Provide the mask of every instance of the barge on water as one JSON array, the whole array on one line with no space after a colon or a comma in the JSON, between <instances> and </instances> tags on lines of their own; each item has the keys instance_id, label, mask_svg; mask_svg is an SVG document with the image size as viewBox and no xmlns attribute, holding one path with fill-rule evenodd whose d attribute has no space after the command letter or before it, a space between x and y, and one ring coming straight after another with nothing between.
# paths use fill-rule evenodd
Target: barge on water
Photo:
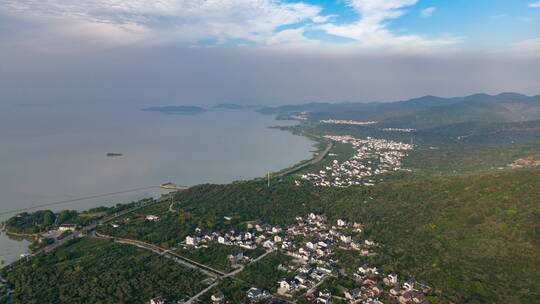
<instances>
[{"instance_id":1,"label":"barge on water","mask_svg":"<svg viewBox=\"0 0 540 304\"><path fill-rule=\"evenodd\" d=\"M108 157L119 157L124 155L122 153L118 153L110 152L106 154Z\"/></svg>"}]
</instances>

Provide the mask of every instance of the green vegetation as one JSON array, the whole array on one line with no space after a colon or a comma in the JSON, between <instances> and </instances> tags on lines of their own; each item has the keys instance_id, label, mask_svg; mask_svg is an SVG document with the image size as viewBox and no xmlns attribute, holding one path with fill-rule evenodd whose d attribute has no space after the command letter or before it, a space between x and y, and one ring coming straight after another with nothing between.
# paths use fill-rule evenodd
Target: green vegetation
<instances>
[{"instance_id":1,"label":"green vegetation","mask_svg":"<svg viewBox=\"0 0 540 304\"><path fill-rule=\"evenodd\" d=\"M177 249L176 252L182 256L226 273L232 271L233 269L230 262L227 257L231 254L236 254L242 251L245 257L255 258L265 252L265 250L261 248L257 248L253 250L243 248L236 246L230 246L214 243L210 243L207 248L191 249Z\"/></svg>"},{"instance_id":2,"label":"green vegetation","mask_svg":"<svg viewBox=\"0 0 540 304\"><path fill-rule=\"evenodd\" d=\"M514 122L540 119L540 98L536 97L530 98L517 97L519 98L509 98L485 100L480 101L472 100L468 100L448 105L431 107L414 113L405 115L392 117L381 122L381 125L393 127L402 127L422 129L426 129L446 125L475 121L492 122Z\"/></svg>"},{"instance_id":3,"label":"green vegetation","mask_svg":"<svg viewBox=\"0 0 540 304\"><path fill-rule=\"evenodd\" d=\"M46 246L51 244L54 243L54 240L49 238L37 238L33 243L29 245L29 248L30 252L36 252L40 249L46 247Z\"/></svg>"},{"instance_id":4,"label":"green vegetation","mask_svg":"<svg viewBox=\"0 0 540 304\"><path fill-rule=\"evenodd\" d=\"M139 209L98 228L98 232L116 237L139 240L175 250L181 255L225 272L232 270L227 256L240 250L252 258L264 253L262 249L250 250L210 243L208 248L179 249L179 243L198 228L205 232L216 231L244 230L248 221L261 220L273 225L290 225L300 216L313 212L327 215L331 223L341 217L364 224L364 234L382 245L373 250L377 255L362 257L356 251L335 250L342 271L350 273L365 263L376 265L385 272L397 272L400 278L415 278L433 287L429 297L430 303L537 303L540 296L540 173L535 167L515 169L508 165L523 157L533 161L540 156L540 121L519 121L539 118L538 98L512 94L490 95L479 94L466 97L445 99L430 96L402 102L383 104L313 104L260 109L261 112L279 114L283 119L306 110L310 120L297 126L281 128L316 139L318 152L328 145L321 135L351 135L358 138L372 137L414 143L418 147L402 160L405 167L414 171L380 175L385 182L369 187L331 188L306 185L294 186L292 175L276 176L269 188L264 178L221 185L203 184L174 194L172 210L169 201ZM72 242L49 255L41 255L6 276L9 286L16 291L13 303L64 302L118 302L141 303L161 294L168 299L180 300L202 289L202 276L150 251L106 241L85 238ZM223 280L200 300L206 304L213 292L222 291L231 303L244 303L246 291L252 286L275 292L278 280L287 276L287 271L277 269L291 261L290 257L275 251L258 262L246 266L236 277ZM9 231L30 234L42 232L62 223L82 224L137 205L133 203L109 208L98 208L80 213L73 211L23 213L5 222ZM335 160L343 162L355 152L349 144L336 143L325 159L293 174L319 171ZM330 289L334 295L342 295L339 287L356 288L359 283L339 277L329 279L320 287ZM321 124L313 120L326 119L379 120L381 124L368 126ZM413 132L389 132L381 130L384 126L420 129ZM174 106L146 110L175 112ZM146 215L156 215L160 220L147 220ZM32 244L36 249L47 243ZM231 104L221 108L237 108Z\"/></svg>"},{"instance_id":5,"label":"green vegetation","mask_svg":"<svg viewBox=\"0 0 540 304\"><path fill-rule=\"evenodd\" d=\"M404 167L411 168L417 173L438 174L455 174L488 171L495 169L507 169L509 164L520 158L535 157L540 158L540 144L529 144L527 145L513 145L494 147L441 147L436 149L424 148L419 148L409 153L409 156L404 159Z\"/></svg>"},{"instance_id":6,"label":"green vegetation","mask_svg":"<svg viewBox=\"0 0 540 304\"><path fill-rule=\"evenodd\" d=\"M115 222L120 226L116 229L110 225L103 225L98 227L97 231L103 234L116 237L139 240L165 248L174 248L198 227L204 227L212 231L227 231L232 229L245 228L245 224L241 223L238 216L229 221L223 218L224 215L218 217L210 214L195 214L184 208L185 203L175 203L173 206L174 213L169 210L170 203L167 201L162 203L143 208L119 218ZM152 221L146 220L146 215L155 215L159 217L159 221Z\"/></svg>"},{"instance_id":7,"label":"green vegetation","mask_svg":"<svg viewBox=\"0 0 540 304\"><path fill-rule=\"evenodd\" d=\"M249 283L252 286L274 292L276 291L278 286L277 282L281 279L288 275L286 271L278 270L278 266L290 262L292 258L278 252L274 252L269 254L263 259L247 266L237 277L242 280Z\"/></svg>"},{"instance_id":8,"label":"green vegetation","mask_svg":"<svg viewBox=\"0 0 540 304\"><path fill-rule=\"evenodd\" d=\"M12 233L25 234L34 234L50 230L54 226L55 220L55 215L52 211L48 210L43 210L32 213L27 213L25 212L17 215L7 220L4 224L7 231Z\"/></svg>"},{"instance_id":9,"label":"green vegetation","mask_svg":"<svg viewBox=\"0 0 540 304\"><path fill-rule=\"evenodd\" d=\"M327 156L321 161L317 163L296 172L294 174L301 174L309 172L318 172L319 170L323 170L326 166L330 166L334 160L338 160L340 163L347 160L353 156L354 152L352 145L336 142L332 148Z\"/></svg>"},{"instance_id":10,"label":"green vegetation","mask_svg":"<svg viewBox=\"0 0 540 304\"><path fill-rule=\"evenodd\" d=\"M352 187L344 189L305 186L295 187L285 180L276 182L269 189L263 181L240 182L226 185L200 185L176 194L176 200L182 202L180 209L175 203L175 212L170 212L166 203L145 208L120 220L127 220L119 229L107 225L100 228L113 231L117 235L158 243L167 242L171 245L182 240L197 227L210 231L229 230L233 227L244 227L244 221L259 219L275 224L291 224L296 216L313 212L327 214L332 221L343 217L364 223L366 236L372 237L383 245L374 257L365 258L339 253L340 260L352 269L365 262L376 264L386 271L396 271L403 277L414 277L432 286L439 302L474 303L496 302L513 303L534 303L539 296L540 284L536 278L540 272L540 197L540 170L510 170L494 173L387 182L371 187ZM150 264L137 259L138 255L124 250L140 251L136 248L99 241L97 248L78 248L76 244L65 247L49 256L40 256L32 263L10 274L8 280L21 297L33 298L46 292L44 276L51 275L52 268L64 277L53 277L51 281L60 286L71 276L64 276L79 262L87 281L97 285L90 277L100 272L108 276L119 275L116 270L128 264L137 278L145 278ZM238 277L246 283L271 290L275 289L276 278L283 275L276 268L282 261L275 253L248 267ZM227 282L218 287L233 298L245 293L246 284ZM144 214L156 214L161 218L156 222L143 220ZM120 297L117 291L100 289L105 296ZM133 293L133 299L144 299L154 295L146 294ZM200 280L180 279L182 284L195 284ZM223 216L233 216L233 221L223 221ZM170 266L161 265L162 271L169 272ZM79 294L67 293L65 299L75 297ZM157 283L148 284L155 289ZM231 286L231 291L222 289Z\"/></svg>"},{"instance_id":11,"label":"green vegetation","mask_svg":"<svg viewBox=\"0 0 540 304\"><path fill-rule=\"evenodd\" d=\"M128 245L123 245L95 239L84 238L73 241L49 255L41 255L34 258L30 262L10 273L6 277L9 286L17 291L11 302L1 301L5 303L127 303L148 303L149 299L160 295L169 301L184 299L202 290L203 286L200 282L205 277L198 272L182 266L166 258L157 255L149 251Z\"/></svg>"},{"instance_id":12,"label":"green vegetation","mask_svg":"<svg viewBox=\"0 0 540 304\"><path fill-rule=\"evenodd\" d=\"M276 114L282 119L287 119L301 112L308 112L304 115L313 122L325 119L352 120L374 120L379 121L378 127L391 127L425 129L454 124L474 121L485 122L515 122L540 119L540 96L529 97L513 93L505 93L493 96L482 94L478 94L464 97L446 98L427 96L404 101L385 103L339 103L335 104L323 103L314 103L299 105L283 106L272 108L264 108L259 111L268 114Z\"/></svg>"},{"instance_id":13,"label":"green vegetation","mask_svg":"<svg viewBox=\"0 0 540 304\"><path fill-rule=\"evenodd\" d=\"M82 226L88 225L98 219L135 206L142 203L147 203L151 199L143 199L143 200L126 204L118 204L112 207L100 207L81 212L73 210L64 210L56 214L49 210L42 210L31 213L25 212L18 214L4 222L4 227L7 232L18 234L39 234L54 229L63 224L74 224Z\"/></svg>"},{"instance_id":14,"label":"green vegetation","mask_svg":"<svg viewBox=\"0 0 540 304\"><path fill-rule=\"evenodd\" d=\"M443 298L459 303L501 301L508 303L532 303L539 295L534 292L540 290L539 282L535 279L540 271L537 261L540 257L540 186L540 170L522 170L467 176L380 184L373 187L353 187L345 189L295 187L285 183L268 188L262 183L240 183L228 185L202 185L178 194L178 198L187 203L183 208L195 214L204 214L218 217L227 214L234 214L245 220L259 218L274 224L291 223L295 215L301 215L312 211L326 214L332 219L344 217L365 223L366 233L385 245L374 261L389 271L397 271L407 276L413 276L435 287Z\"/></svg>"},{"instance_id":15,"label":"green vegetation","mask_svg":"<svg viewBox=\"0 0 540 304\"><path fill-rule=\"evenodd\" d=\"M246 299L246 293L252 285L244 282L229 278L226 279L221 280L215 288L213 288L199 299L201 303L211 303L211 295L216 293L220 291L224 294L225 299L231 303L245 303Z\"/></svg>"}]
</instances>

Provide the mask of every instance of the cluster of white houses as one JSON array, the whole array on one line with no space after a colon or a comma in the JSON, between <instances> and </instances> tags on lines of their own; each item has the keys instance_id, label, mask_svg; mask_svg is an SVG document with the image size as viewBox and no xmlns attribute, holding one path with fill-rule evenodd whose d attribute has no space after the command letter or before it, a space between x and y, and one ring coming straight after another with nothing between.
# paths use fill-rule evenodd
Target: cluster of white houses
<instances>
[{"instance_id":1,"label":"cluster of white houses","mask_svg":"<svg viewBox=\"0 0 540 304\"><path fill-rule=\"evenodd\" d=\"M371 125L379 123L376 121L362 121L344 120L340 120L330 119L328 120L323 120L319 121L322 123L331 124L336 124L355 125Z\"/></svg>"},{"instance_id":2,"label":"cluster of white houses","mask_svg":"<svg viewBox=\"0 0 540 304\"><path fill-rule=\"evenodd\" d=\"M416 131L416 129L410 128L383 128L380 130L390 132L406 132L408 133Z\"/></svg>"},{"instance_id":3,"label":"cluster of white houses","mask_svg":"<svg viewBox=\"0 0 540 304\"><path fill-rule=\"evenodd\" d=\"M248 249L253 249L257 246L262 246L269 250L277 250L294 258L292 262L285 265L279 265L277 271L283 271L287 274L277 282L278 286L277 293L284 297L294 297L303 296L317 303L331 303L335 296L326 290L318 290L327 278L345 276L358 282L358 288L351 290L342 290L345 297L349 303L382 303L379 299L384 293L397 299L402 303L425 303L425 290L418 289L419 284L412 279L401 285L396 273L385 274L374 266L366 265L359 267L355 273L346 273L341 267L335 253L337 249L356 251L359 257L375 255L373 250L381 245L368 238L363 237L363 228L361 223L355 222L351 223L343 219L338 219L334 225L329 224L326 216L311 213L305 217L296 217L296 224L289 226L274 226L261 222L251 222L247 224L247 230L240 232L231 231L226 233L214 232L205 235L200 229L196 229L195 234L187 237L185 242L186 246L193 248L200 248L210 241L214 241L224 245L234 245ZM259 290L262 295L269 295L266 291ZM247 294L248 298L254 298L252 294ZM251 293L258 289L252 288Z\"/></svg>"},{"instance_id":4,"label":"cluster of white houses","mask_svg":"<svg viewBox=\"0 0 540 304\"><path fill-rule=\"evenodd\" d=\"M349 159L341 163L337 160L334 160L331 166L327 166L322 170L317 173L309 173L301 175L301 180L294 181L298 186L303 181L307 181L319 186L326 186L345 187L353 185L362 185L369 186L374 184L373 177L384 173L395 171L402 170L402 164L401 159L407 155L405 151L412 150L414 145L382 139L377 139L369 137L365 139L358 139L351 136L323 136L334 141L352 144L355 151L354 155Z\"/></svg>"}]
</instances>

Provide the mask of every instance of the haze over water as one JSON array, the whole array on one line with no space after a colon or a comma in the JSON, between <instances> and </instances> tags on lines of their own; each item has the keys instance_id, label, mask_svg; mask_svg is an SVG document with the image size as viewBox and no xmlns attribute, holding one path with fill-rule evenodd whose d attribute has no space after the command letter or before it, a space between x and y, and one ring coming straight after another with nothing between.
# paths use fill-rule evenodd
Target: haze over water
<instances>
[{"instance_id":1,"label":"haze over water","mask_svg":"<svg viewBox=\"0 0 540 304\"><path fill-rule=\"evenodd\" d=\"M168 181L187 186L203 183L222 183L262 176L268 171L277 171L311 156L312 142L307 139L267 127L274 125L285 125L291 122L275 121L272 116L265 116L252 111L211 111L198 115L172 115L150 112L143 112L138 109L74 108L26 105L0 108L0 195L0 213L46 203L161 184ZM162 191L155 189L75 202L49 207L53 210L72 209L86 209L102 205L111 205L157 195ZM0 237L0 260L11 262L26 250L26 243L10 240L3 233ZM123 157L106 157L107 152L123 153ZM11 215L0 215L0 220L8 219Z\"/></svg>"}]
</instances>

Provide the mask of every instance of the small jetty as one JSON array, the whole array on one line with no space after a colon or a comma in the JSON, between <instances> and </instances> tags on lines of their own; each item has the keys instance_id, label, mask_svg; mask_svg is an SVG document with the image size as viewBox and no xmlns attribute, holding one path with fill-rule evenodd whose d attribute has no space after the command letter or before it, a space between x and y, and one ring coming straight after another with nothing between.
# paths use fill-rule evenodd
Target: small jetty
<instances>
[{"instance_id":1,"label":"small jetty","mask_svg":"<svg viewBox=\"0 0 540 304\"><path fill-rule=\"evenodd\" d=\"M179 191L187 190L190 187L177 185L171 182L167 182L169 183L164 183L160 185L160 188Z\"/></svg>"}]
</instances>

